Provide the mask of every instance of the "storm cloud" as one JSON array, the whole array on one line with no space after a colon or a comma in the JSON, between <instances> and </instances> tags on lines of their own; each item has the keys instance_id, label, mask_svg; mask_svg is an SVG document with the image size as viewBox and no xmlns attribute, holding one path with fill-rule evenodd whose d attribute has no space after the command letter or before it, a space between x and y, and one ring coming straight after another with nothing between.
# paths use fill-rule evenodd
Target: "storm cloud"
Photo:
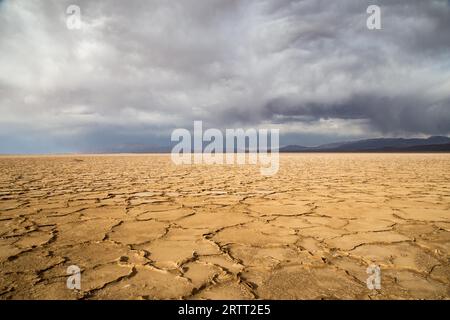
<instances>
[{"instance_id":1,"label":"storm cloud","mask_svg":"<svg viewBox=\"0 0 450 320\"><path fill-rule=\"evenodd\" d=\"M175 1L159 0L103 1L47 0L2 0L0 4L0 152L59 152L101 149L122 144L145 144L160 146L170 144L170 132L177 127L191 128L194 120L203 120L205 127L229 128L242 127L276 127L281 129L281 137L300 144L328 142L343 139L384 136L450 135L450 3L446 0L325 1L321 0L191 0ZM381 7L382 30L370 30L366 27L367 7L373 3ZM81 30L68 30L66 8L72 4L81 7Z\"/></svg>"}]
</instances>

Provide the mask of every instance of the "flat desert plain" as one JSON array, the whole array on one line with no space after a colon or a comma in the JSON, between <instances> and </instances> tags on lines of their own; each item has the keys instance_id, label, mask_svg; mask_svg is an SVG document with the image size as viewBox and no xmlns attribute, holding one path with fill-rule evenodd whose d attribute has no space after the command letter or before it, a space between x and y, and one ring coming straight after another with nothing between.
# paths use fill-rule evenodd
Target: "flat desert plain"
<instances>
[{"instance_id":1,"label":"flat desert plain","mask_svg":"<svg viewBox=\"0 0 450 320\"><path fill-rule=\"evenodd\" d=\"M0 164L0 299L450 299L450 154L281 154L279 174L269 177L261 176L259 166L199 165L174 165L169 155L1 156ZM381 290L369 290L366 284L368 266L375 264L381 268ZM80 266L81 274L81 290L67 289L67 268L72 265Z\"/></svg>"}]
</instances>

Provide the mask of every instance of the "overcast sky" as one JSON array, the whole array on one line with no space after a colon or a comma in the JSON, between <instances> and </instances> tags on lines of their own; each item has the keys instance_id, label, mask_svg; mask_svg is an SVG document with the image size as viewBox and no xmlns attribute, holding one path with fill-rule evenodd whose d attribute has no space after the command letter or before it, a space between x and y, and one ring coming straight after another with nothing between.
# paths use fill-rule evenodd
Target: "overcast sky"
<instances>
[{"instance_id":1,"label":"overcast sky","mask_svg":"<svg viewBox=\"0 0 450 320\"><path fill-rule=\"evenodd\" d=\"M176 127L192 128L193 120L204 120L204 127L229 128L280 128L282 144L312 145L337 141L371 137L449 135L450 129L450 2L446 0L296 0L141 0L66 1L62 0L0 0L0 153L64 152L98 150L124 144L169 145L171 131ZM366 9L371 3L381 6L382 30L368 30ZM68 30L66 9L72 3L81 7L81 30Z\"/></svg>"}]
</instances>

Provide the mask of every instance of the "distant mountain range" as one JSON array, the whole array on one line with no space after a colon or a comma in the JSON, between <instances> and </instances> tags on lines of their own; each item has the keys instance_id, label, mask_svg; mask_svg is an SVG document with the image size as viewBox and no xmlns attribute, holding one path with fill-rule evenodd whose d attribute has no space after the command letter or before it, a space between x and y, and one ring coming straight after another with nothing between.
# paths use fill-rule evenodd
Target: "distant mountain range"
<instances>
[{"instance_id":1,"label":"distant mountain range","mask_svg":"<svg viewBox=\"0 0 450 320\"><path fill-rule=\"evenodd\" d=\"M290 145L279 148L279 152L289 152L293 153L308 152L450 152L450 138L443 136L433 136L425 139L417 138L408 139L400 138L386 138L370 139L354 141L347 141L321 145L313 147L309 147L298 145ZM124 144L107 148L84 151L88 153L170 153L173 147L155 146L136 144ZM209 143L204 143L204 147ZM239 151L235 148L235 152Z\"/></svg>"},{"instance_id":2,"label":"distant mountain range","mask_svg":"<svg viewBox=\"0 0 450 320\"><path fill-rule=\"evenodd\" d=\"M290 145L280 148L279 152L450 152L450 138L443 136L433 136L426 139L416 138L409 139L399 138L385 138L371 139L333 143L331 144L326 144L314 147L308 147L297 145Z\"/></svg>"}]
</instances>

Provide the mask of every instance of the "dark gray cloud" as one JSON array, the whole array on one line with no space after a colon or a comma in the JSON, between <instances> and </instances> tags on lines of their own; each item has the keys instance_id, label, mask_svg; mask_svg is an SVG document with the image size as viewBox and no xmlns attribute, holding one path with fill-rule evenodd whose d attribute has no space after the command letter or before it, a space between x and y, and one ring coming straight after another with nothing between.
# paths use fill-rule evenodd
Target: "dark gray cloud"
<instances>
[{"instance_id":1,"label":"dark gray cloud","mask_svg":"<svg viewBox=\"0 0 450 320\"><path fill-rule=\"evenodd\" d=\"M386 134L424 133L429 134L446 134L449 132L450 116L450 99L439 101L435 103L426 100L421 97L411 96L396 96L396 97L377 95L356 95L351 97L346 101L339 103L319 104L315 103L305 104L296 104L295 101L290 101L286 99L276 99L268 103L265 107L265 115L273 121L281 118L285 122L299 119L304 122L311 122L326 119L369 120L365 123L373 130Z\"/></svg>"},{"instance_id":2,"label":"dark gray cloud","mask_svg":"<svg viewBox=\"0 0 450 320\"><path fill-rule=\"evenodd\" d=\"M131 143L164 144L175 127L192 127L192 120L204 120L206 127L276 126L290 143L298 136L299 142L329 142L341 138L405 135L450 134L450 6L447 0L374 0L370 1L280 0L191 0L175 1L159 0L47 1L3 0L0 5L0 152L70 151ZM371 31L366 28L366 8L371 4L380 5L382 12L382 30ZM82 30L67 30L65 10L71 3L81 6Z\"/></svg>"}]
</instances>

